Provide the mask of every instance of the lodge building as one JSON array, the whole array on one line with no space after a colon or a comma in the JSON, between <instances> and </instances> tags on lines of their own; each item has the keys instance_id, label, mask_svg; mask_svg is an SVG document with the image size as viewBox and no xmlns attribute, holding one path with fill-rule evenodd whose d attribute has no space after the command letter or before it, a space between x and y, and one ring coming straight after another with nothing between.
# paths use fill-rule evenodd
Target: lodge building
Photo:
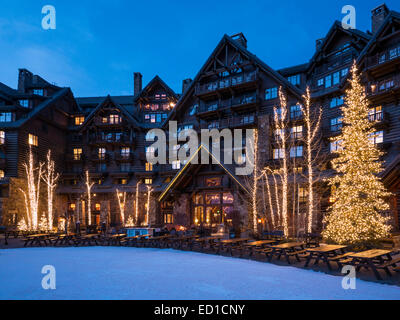
<instances>
[{"instance_id":1,"label":"lodge building","mask_svg":"<svg viewBox=\"0 0 400 320\"><path fill-rule=\"evenodd\" d=\"M148 223L153 226L175 225L187 227L203 225L214 227L239 223L244 231L248 226L248 206L245 200L248 189L244 178L235 175L235 166L212 161L208 164L197 164L175 161L167 165L153 165L147 162L146 152L150 152L152 142L145 142L148 131L154 128L168 129L168 121L178 121L178 132L185 129L244 129L257 128L259 133L258 158L261 165L279 170L280 152L273 129L274 110L279 104L279 87L285 92L289 111L291 142L289 158L294 165L293 172L304 173L303 150L304 121L300 105L306 86L310 88L314 104L323 106L321 145L325 160L321 162L321 172L325 175L334 174L328 163L338 145L333 138L340 133L342 122L340 107L351 66L354 60L363 72L367 96L371 102L370 120L375 122L376 132L372 139L384 152L385 169L381 177L391 193L391 222L396 230L400 225L400 14L382 5L372 10L372 29L367 32L343 28L341 23L335 21L324 38L316 41L315 54L304 64L275 71L247 49L247 39L240 33L232 36L224 35L195 77L183 81L181 94L176 93L157 75L143 88L141 73L134 73L134 88L131 96L75 97L70 88L59 87L24 69L19 69L18 88L14 89L0 83L0 200L1 225L16 225L26 212L19 188L24 188L24 166L30 148L38 161L42 161L50 148L61 177L57 191L55 216L97 225L104 221L111 226L121 225L120 206L117 195L126 192L125 217L132 216L138 219L137 224ZM307 195L302 180L293 183L293 197L289 204L291 233L295 233L305 229L302 223ZM322 228L322 219L330 202L330 192L321 182L314 225L316 232ZM87 208L85 185L86 171L93 186L91 209ZM259 214L260 223L268 228L268 204L263 204ZM244 163L246 158L244 149L240 160ZM168 146L177 150L185 146ZM42 206L40 212L47 210Z\"/></svg>"}]
</instances>

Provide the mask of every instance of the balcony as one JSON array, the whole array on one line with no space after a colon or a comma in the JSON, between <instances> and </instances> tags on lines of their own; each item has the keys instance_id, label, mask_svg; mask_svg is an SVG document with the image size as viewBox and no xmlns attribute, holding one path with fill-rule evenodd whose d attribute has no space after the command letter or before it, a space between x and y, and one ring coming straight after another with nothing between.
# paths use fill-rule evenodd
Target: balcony
<instances>
[{"instance_id":1,"label":"balcony","mask_svg":"<svg viewBox=\"0 0 400 320\"><path fill-rule=\"evenodd\" d=\"M119 152L118 152L114 154L114 159L115 161L124 162L129 162L134 160L134 156L133 153L122 154Z\"/></svg>"},{"instance_id":2,"label":"balcony","mask_svg":"<svg viewBox=\"0 0 400 320\"><path fill-rule=\"evenodd\" d=\"M379 81L373 82L368 83L367 87L366 88L366 93L369 99L377 99L382 97L386 97L394 92L400 88L400 76L396 74L396 76L389 77Z\"/></svg>"},{"instance_id":3,"label":"balcony","mask_svg":"<svg viewBox=\"0 0 400 320\"><path fill-rule=\"evenodd\" d=\"M388 125L389 123L389 114L383 111L377 111L379 112L370 113L368 116L369 121L373 122L377 125L376 126Z\"/></svg>"},{"instance_id":4,"label":"balcony","mask_svg":"<svg viewBox=\"0 0 400 320\"><path fill-rule=\"evenodd\" d=\"M109 162L112 157L112 154L110 153L101 154L97 153L92 153L90 157L90 160L96 162Z\"/></svg>"},{"instance_id":5,"label":"balcony","mask_svg":"<svg viewBox=\"0 0 400 320\"><path fill-rule=\"evenodd\" d=\"M108 117L95 117L93 122L96 126L105 127L119 127L124 125L124 122L121 117L112 118Z\"/></svg>"},{"instance_id":6,"label":"balcony","mask_svg":"<svg viewBox=\"0 0 400 320\"><path fill-rule=\"evenodd\" d=\"M118 134L112 133L114 134L96 135L90 135L88 143L94 145L105 145L109 144L124 145L132 145L134 141L128 136L130 135L122 134Z\"/></svg>"},{"instance_id":7,"label":"balcony","mask_svg":"<svg viewBox=\"0 0 400 320\"><path fill-rule=\"evenodd\" d=\"M237 110L255 106L259 103L259 99L255 93L251 95L246 95L239 97L235 97L231 99L213 103L205 104L201 104L198 111L196 115L202 117L210 116L216 114L225 109L230 108Z\"/></svg>"},{"instance_id":8,"label":"balcony","mask_svg":"<svg viewBox=\"0 0 400 320\"><path fill-rule=\"evenodd\" d=\"M256 71L252 71L254 72L240 74L225 78L205 84L201 85L197 85L195 89L195 93L197 96L208 95L214 93L218 91L225 90L232 88L248 85L257 81L258 75Z\"/></svg>"},{"instance_id":9,"label":"balcony","mask_svg":"<svg viewBox=\"0 0 400 320\"><path fill-rule=\"evenodd\" d=\"M252 115L245 115L241 116L231 117L224 119L214 121L211 123L204 123L200 125L201 129L207 129L211 130L214 129L235 128L240 129L238 128L243 128L252 127L257 124L257 118L255 115L251 114Z\"/></svg>"},{"instance_id":10,"label":"balcony","mask_svg":"<svg viewBox=\"0 0 400 320\"><path fill-rule=\"evenodd\" d=\"M382 51L373 56L366 58L365 67L376 75L376 73L388 71L392 71L393 69L391 66L394 64L400 64L400 44L397 47ZM378 71L378 68L383 70Z\"/></svg>"}]
</instances>

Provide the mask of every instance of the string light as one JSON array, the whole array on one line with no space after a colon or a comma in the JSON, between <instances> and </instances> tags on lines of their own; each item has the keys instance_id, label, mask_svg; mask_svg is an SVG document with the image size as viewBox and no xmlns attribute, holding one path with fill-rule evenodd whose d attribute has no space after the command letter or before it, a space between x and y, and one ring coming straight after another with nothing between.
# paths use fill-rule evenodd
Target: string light
<instances>
[{"instance_id":1,"label":"string light","mask_svg":"<svg viewBox=\"0 0 400 320\"><path fill-rule=\"evenodd\" d=\"M313 188L315 180L314 173L314 164L315 160L312 156L314 150L318 148L318 144L316 140L318 131L320 130L322 115L322 110L320 107L315 118L312 117L311 102L311 96L309 86L306 90L306 95L303 95L304 105L300 105L306 126L306 130L305 143L307 152L306 163L307 167L308 189L308 201L307 224L307 230L310 234L312 231L313 220L314 210L314 188Z\"/></svg>"},{"instance_id":2,"label":"string light","mask_svg":"<svg viewBox=\"0 0 400 320\"><path fill-rule=\"evenodd\" d=\"M139 224L138 225L139 219L139 189L141 182L142 181L139 181L136 186L136 192L135 209L135 214L136 215L135 217L137 227Z\"/></svg>"},{"instance_id":3,"label":"string light","mask_svg":"<svg viewBox=\"0 0 400 320\"><path fill-rule=\"evenodd\" d=\"M117 188L116 193L117 197L119 206L121 222L123 227L125 226L125 212L126 196L126 192L120 193ZM121 199L122 197L122 201Z\"/></svg>"},{"instance_id":4,"label":"string light","mask_svg":"<svg viewBox=\"0 0 400 320\"><path fill-rule=\"evenodd\" d=\"M89 171L87 169L86 171L86 181L85 183L87 192L88 206L88 224L91 225L91 192L92 188L94 185L94 183L90 183Z\"/></svg>"},{"instance_id":5,"label":"string light","mask_svg":"<svg viewBox=\"0 0 400 320\"><path fill-rule=\"evenodd\" d=\"M332 165L338 174L328 180L332 188L335 201L330 208L330 213L325 217L324 221L327 225L323 233L325 239L341 244L346 242L351 244L380 239L388 236L390 229L388 218L383 216L382 212L389 210L389 206L386 200L390 195L377 175L383 170L380 157L384 154L369 140L374 131L372 122L368 120L369 104L355 63L351 71L350 88L346 90L345 103L342 108L344 125L341 134L338 138L342 145L336 152L339 156L332 161Z\"/></svg>"},{"instance_id":6,"label":"string light","mask_svg":"<svg viewBox=\"0 0 400 320\"><path fill-rule=\"evenodd\" d=\"M42 176L43 181L45 182L47 186L48 218L48 226L49 230L53 230L53 218L54 220L53 213L54 192L57 186L57 182L59 178L60 177L58 173L56 175L55 170L55 163L51 158L51 150L49 150L47 156L47 160L46 165L47 163L47 169Z\"/></svg>"},{"instance_id":7,"label":"string light","mask_svg":"<svg viewBox=\"0 0 400 320\"><path fill-rule=\"evenodd\" d=\"M147 186L147 197L146 210L147 208L146 217L146 225L149 226L149 220L150 204L151 194L153 190L151 186Z\"/></svg>"}]
</instances>

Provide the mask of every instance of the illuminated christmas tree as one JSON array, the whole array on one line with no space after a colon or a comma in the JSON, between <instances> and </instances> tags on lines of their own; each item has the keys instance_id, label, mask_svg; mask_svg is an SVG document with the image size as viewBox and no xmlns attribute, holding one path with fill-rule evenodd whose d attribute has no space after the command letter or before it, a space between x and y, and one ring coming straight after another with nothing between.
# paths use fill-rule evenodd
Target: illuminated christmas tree
<instances>
[{"instance_id":1,"label":"illuminated christmas tree","mask_svg":"<svg viewBox=\"0 0 400 320\"><path fill-rule=\"evenodd\" d=\"M390 195L377 175L383 170L380 159L382 153L373 142L374 134L374 123L369 120L369 105L364 88L361 83L356 65L352 66L350 83L350 88L346 90L345 103L342 108L343 116L343 127L341 135L336 138L338 157L331 162L337 173L329 182L332 188L332 197L335 201L331 207L330 212L323 221L327 224L323 234L324 238L330 241L341 244L348 243L352 244L373 241L387 236L390 228L387 224L387 219L381 214L390 208L386 198Z\"/></svg>"}]
</instances>

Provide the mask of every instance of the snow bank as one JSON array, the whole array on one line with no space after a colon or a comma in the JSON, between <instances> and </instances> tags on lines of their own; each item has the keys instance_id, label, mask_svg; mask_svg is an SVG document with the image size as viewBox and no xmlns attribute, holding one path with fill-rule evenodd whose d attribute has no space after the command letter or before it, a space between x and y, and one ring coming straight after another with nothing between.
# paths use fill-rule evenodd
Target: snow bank
<instances>
[{"instance_id":1,"label":"snow bank","mask_svg":"<svg viewBox=\"0 0 400 320\"><path fill-rule=\"evenodd\" d=\"M342 278L292 267L285 267L259 262L197 253L166 250L114 247L93 247L89 248L37 248L4 250L0 251L0 299L150 299L161 300L186 299L219 299L223 300L252 299L400 299L400 287L392 286L357 280L357 290L343 290L341 284ZM41 285L42 277L41 270L44 265L53 265L56 270L56 290L44 290Z\"/></svg>"}]
</instances>

